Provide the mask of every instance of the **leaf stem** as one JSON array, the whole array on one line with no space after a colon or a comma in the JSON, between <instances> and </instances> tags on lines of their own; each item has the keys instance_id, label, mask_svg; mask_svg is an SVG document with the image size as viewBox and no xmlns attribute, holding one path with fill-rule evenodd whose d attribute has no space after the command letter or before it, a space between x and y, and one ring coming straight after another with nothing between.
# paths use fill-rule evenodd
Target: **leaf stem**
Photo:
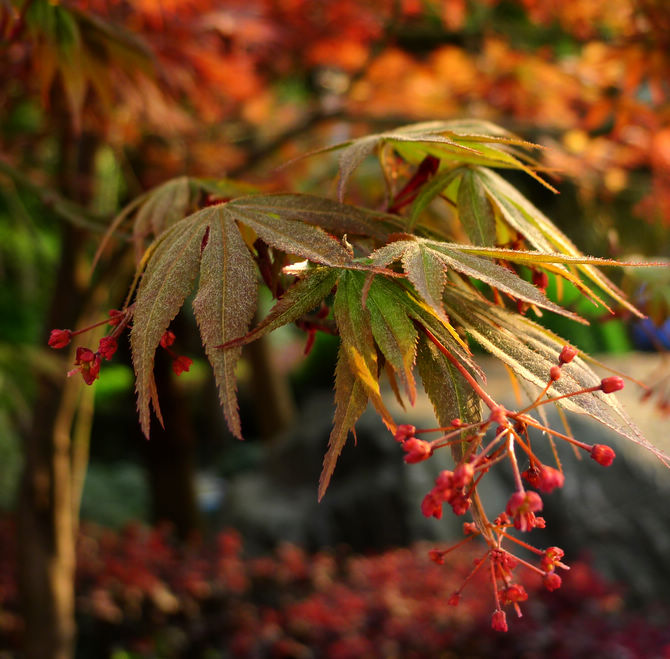
<instances>
[{"instance_id":1,"label":"leaf stem","mask_svg":"<svg viewBox=\"0 0 670 659\"><path fill-rule=\"evenodd\" d=\"M438 349L456 368L471 386L491 411L499 407L497 403L486 393L475 379L463 366L442 344L428 329L421 325L420 326L422 330Z\"/></svg>"}]
</instances>

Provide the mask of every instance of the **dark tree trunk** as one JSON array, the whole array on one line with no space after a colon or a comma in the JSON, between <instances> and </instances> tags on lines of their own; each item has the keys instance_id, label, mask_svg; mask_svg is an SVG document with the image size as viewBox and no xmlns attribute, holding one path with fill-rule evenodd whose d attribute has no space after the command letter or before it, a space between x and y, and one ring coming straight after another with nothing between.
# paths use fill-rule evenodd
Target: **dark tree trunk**
<instances>
[{"instance_id":1,"label":"dark tree trunk","mask_svg":"<svg viewBox=\"0 0 670 659\"><path fill-rule=\"evenodd\" d=\"M159 349L156 356L155 376L165 428L153 420L150 440L140 439L144 444L144 456L151 495L152 517L154 522L168 521L174 525L176 534L182 539L188 539L200 529L200 522L196 501L195 482L195 436L192 419L189 414L189 405L174 379L169 358Z\"/></svg>"}]
</instances>

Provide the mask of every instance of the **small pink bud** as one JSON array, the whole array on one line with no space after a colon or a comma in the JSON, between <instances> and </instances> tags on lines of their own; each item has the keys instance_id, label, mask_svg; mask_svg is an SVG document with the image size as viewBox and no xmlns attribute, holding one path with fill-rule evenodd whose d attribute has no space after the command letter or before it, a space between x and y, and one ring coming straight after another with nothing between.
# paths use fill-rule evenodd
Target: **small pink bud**
<instances>
[{"instance_id":1,"label":"small pink bud","mask_svg":"<svg viewBox=\"0 0 670 659\"><path fill-rule=\"evenodd\" d=\"M494 612L491 623L491 627L494 631L503 632L507 632L508 628L506 620L506 616L505 612L499 609Z\"/></svg>"},{"instance_id":2,"label":"small pink bud","mask_svg":"<svg viewBox=\"0 0 670 659\"><path fill-rule=\"evenodd\" d=\"M527 476L525 471L522 475L535 487L544 492L549 493L555 489L563 486L565 478L563 473L556 469L546 466L542 466L540 469Z\"/></svg>"},{"instance_id":3,"label":"small pink bud","mask_svg":"<svg viewBox=\"0 0 670 659\"><path fill-rule=\"evenodd\" d=\"M454 469L453 476L453 487L458 488L464 487L471 482L475 472L474 466L470 463L461 463Z\"/></svg>"},{"instance_id":4,"label":"small pink bud","mask_svg":"<svg viewBox=\"0 0 670 659\"><path fill-rule=\"evenodd\" d=\"M597 444L591 448L590 455L592 459L593 459L601 465L607 467L611 465L616 456L615 452L610 446Z\"/></svg>"},{"instance_id":5,"label":"small pink bud","mask_svg":"<svg viewBox=\"0 0 670 659\"><path fill-rule=\"evenodd\" d=\"M415 426L407 424L398 425L394 434L394 439L399 442L403 442L408 439L413 437L416 432Z\"/></svg>"},{"instance_id":6,"label":"small pink bud","mask_svg":"<svg viewBox=\"0 0 670 659\"><path fill-rule=\"evenodd\" d=\"M421 509L424 516L429 517L434 517L437 519L441 519L443 511L442 508L442 501L435 497L432 493L428 493L424 498L421 504Z\"/></svg>"},{"instance_id":7,"label":"small pink bud","mask_svg":"<svg viewBox=\"0 0 670 659\"><path fill-rule=\"evenodd\" d=\"M471 499L465 495L459 494L449 500L449 504L450 504L454 513L458 516L464 515L469 509L471 504Z\"/></svg>"},{"instance_id":8,"label":"small pink bud","mask_svg":"<svg viewBox=\"0 0 670 659\"><path fill-rule=\"evenodd\" d=\"M454 486L454 474L449 470L442 470L439 474L435 480L435 490L451 490Z\"/></svg>"},{"instance_id":9,"label":"small pink bud","mask_svg":"<svg viewBox=\"0 0 670 659\"><path fill-rule=\"evenodd\" d=\"M453 593L449 598L447 602L449 606L456 606L459 604L460 598L460 594L458 593Z\"/></svg>"},{"instance_id":10,"label":"small pink bud","mask_svg":"<svg viewBox=\"0 0 670 659\"><path fill-rule=\"evenodd\" d=\"M423 461L429 458L432 454L433 449L429 442L412 437L401 444L403 449L407 453L404 458L405 463L411 464Z\"/></svg>"},{"instance_id":11,"label":"small pink bud","mask_svg":"<svg viewBox=\"0 0 670 659\"><path fill-rule=\"evenodd\" d=\"M540 476L540 468L533 466L530 467L521 474L524 479L533 487L539 488Z\"/></svg>"},{"instance_id":12,"label":"small pink bud","mask_svg":"<svg viewBox=\"0 0 670 659\"><path fill-rule=\"evenodd\" d=\"M571 362L577 354L577 350L573 347L569 345L565 345L562 350L559 356L559 363L562 365Z\"/></svg>"},{"instance_id":13,"label":"small pink bud","mask_svg":"<svg viewBox=\"0 0 670 659\"><path fill-rule=\"evenodd\" d=\"M561 376L561 370L559 366L555 365L551 367L550 372L550 379L553 381L557 381Z\"/></svg>"},{"instance_id":14,"label":"small pink bud","mask_svg":"<svg viewBox=\"0 0 670 659\"><path fill-rule=\"evenodd\" d=\"M562 581L561 577L555 573L551 572L544 577L543 581L544 585L549 591L553 591L560 588Z\"/></svg>"},{"instance_id":15,"label":"small pink bud","mask_svg":"<svg viewBox=\"0 0 670 659\"><path fill-rule=\"evenodd\" d=\"M624 381L621 377L617 376L610 376L603 379L600 386L603 393L608 394L618 391L624 388Z\"/></svg>"},{"instance_id":16,"label":"small pink bud","mask_svg":"<svg viewBox=\"0 0 670 659\"><path fill-rule=\"evenodd\" d=\"M464 424L463 423L460 418L455 418L451 420L451 426L455 428L457 428Z\"/></svg>"},{"instance_id":17,"label":"small pink bud","mask_svg":"<svg viewBox=\"0 0 670 659\"><path fill-rule=\"evenodd\" d=\"M68 329L61 330L59 329L55 329L51 331L50 336L48 340L48 345L55 349L59 349L67 346L70 342L72 338L72 331Z\"/></svg>"}]
</instances>

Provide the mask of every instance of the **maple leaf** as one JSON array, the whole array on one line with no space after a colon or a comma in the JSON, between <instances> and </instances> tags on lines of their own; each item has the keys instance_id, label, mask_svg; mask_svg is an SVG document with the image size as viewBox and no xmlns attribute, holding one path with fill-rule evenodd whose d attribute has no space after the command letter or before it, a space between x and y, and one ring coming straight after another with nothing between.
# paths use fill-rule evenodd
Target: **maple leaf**
<instances>
[{"instance_id":1,"label":"maple leaf","mask_svg":"<svg viewBox=\"0 0 670 659\"><path fill-rule=\"evenodd\" d=\"M417 366L424 388L433 407L434 412L440 426L448 427L454 418L458 418L465 424L473 424L482 420L482 407L481 400L475 391L467 382L464 377L424 334L420 334L417 352ZM462 438L466 439L469 435L468 431L463 431ZM459 462L461 456L457 454L455 461ZM456 451L461 451L461 447L457 445Z\"/></svg>"},{"instance_id":2,"label":"maple leaf","mask_svg":"<svg viewBox=\"0 0 670 659\"><path fill-rule=\"evenodd\" d=\"M378 380L378 357L368 313L364 306L363 294L366 278L366 273L351 271L343 271L340 275L333 304L333 311L342 344L342 351L349 364L349 368L363 386L378 412L387 426L395 427L393 420L382 400Z\"/></svg>"},{"instance_id":3,"label":"maple leaf","mask_svg":"<svg viewBox=\"0 0 670 659\"><path fill-rule=\"evenodd\" d=\"M496 236L496 225L493 207L477 177L468 169L461 175L458 190L457 204L461 223L472 243L476 245L491 246L495 244Z\"/></svg>"},{"instance_id":4,"label":"maple leaf","mask_svg":"<svg viewBox=\"0 0 670 659\"><path fill-rule=\"evenodd\" d=\"M417 344L420 340L417 326L426 327L466 366L479 375L484 375L471 359L454 328L415 298L412 292L397 279L377 274L372 276L364 271L348 270L340 272L334 304L335 317L340 334L341 343L336 374L336 411L319 487L319 500L324 495L337 460L349 433L370 399L384 421L393 430L395 426L381 399L378 381L379 365L377 355L382 355L393 374L397 374L404 385L409 399L413 403L415 395L415 383L412 371L417 355ZM464 391L462 377L452 367L448 371L458 387L459 397ZM444 374L440 371L430 382L435 384L434 388L429 384L429 395L438 395L439 386L436 379ZM473 415L463 407L461 416L468 418ZM440 386L448 387L448 382Z\"/></svg>"},{"instance_id":5,"label":"maple leaf","mask_svg":"<svg viewBox=\"0 0 670 659\"><path fill-rule=\"evenodd\" d=\"M143 275L137 292L131 337L131 346L136 379L137 403L143 432L148 438L150 422L150 403L160 421L161 417L153 372L155 351L164 333L191 291L194 280L198 273L202 240L207 226L202 217L195 221L186 218L164 233L159 242L154 248Z\"/></svg>"},{"instance_id":6,"label":"maple leaf","mask_svg":"<svg viewBox=\"0 0 670 659\"><path fill-rule=\"evenodd\" d=\"M168 228L196 209L197 202L202 195L218 199L229 199L258 192L255 186L226 179L216 180L182 176L166 181L137 197L123 208L111 222L98 247L93 262L94 267L112 237L122 231L125 223L131 222L132 226L130 230L135 251L136 263L140 263L147 248L147 241L158 237Z\"/></svg>"},{"instance_id":7,"label":"maple leaf","mask_svg":"<svg viewBox=\"0 0 670 659\"><path fill-rule=\"evenodd\" d=\"M492 170L486 167L472 166L442 172L426 185L414 202L408 221L408 229L412 229L417 222L420 214L435 197L440 195L452 201L459 208L459 217L467 235L475 245L492 248L488 250L467 250L471 253L531 265L539 265L571 282L595 303L611 310L595 293L580 280L579 273L593 282L604 292L638 316L642 315L626 298L624 293L593 266L602 265L639 265L585 256L576 247L550 220L515 188ZM509 234L510 230L524 237L537 252L518 250L506 250L493 247L497 233ZM458 250L465 251L467 246L457 246Z\"/></svg>"},{"instance_id":8,"label":"maple leaf","mask_svg":"<svg viewBox=\"0 0 670 659\"><path fill-rule=\"evenodd\" d=\"M464 120L434 121L403 126L393 130L348 141L315 152L321 153L338 149L343 149L339 156L340 178L338 186L338 199L343 199L347 182L351 175L364 159L376 151L380 152L380 162L385 162L382 153L393 150L410 163L418 164L427 156L434 156L444 163L455 162L459 164L485 165L523 170L548 188L554 189L536 173L537 163L516 147L533 148L538 146L519 138L499 127L486 121Z\"/></svg>"},{"instance_id":9,"label":"maple leaf","mask_svg":"<svg viewBox=\"0 0 670 659\"><path fill-rule=\"evenodd\" d=\"M194 303L195 314L208 358L213 368L225 416L232 433L241 438L234 371L243 340L234 341L245 335L256 308L257 278L255 266L248 247L238 225L242 225L274 248L332 267L353 265L353 259L348 249L318 226L355 231L386 231L376 225L378 214L316 197L297 195L255 195L242 197L201 210L164 229L144 254L138 270L142 273L136 296L131 341L141 426L148 437L150 404L160 419L160 410L153 376L154 354L162 336L192 290L195 279L199 275L198 291ZM253 337L299 317L319 303L332 290L335 280L329 270L321 268L288 292ZM168 220L157 211L170 212L170 205L162 202L164 198L174 198L175 187L166 189L150 207L142 221L147 226L165 226ZM367 383L372 393L376 384L376 374L369 370ZM385 409L378 393L373 398L381 411ZM385 412L386 423L393 424L390 414Z\"/></svg>"},{"instance_id":10,"label":"maple leaf","mask_svg":"<svg viewBox=\"0 0 670 659\"><path fill-rule=\"evenodd\" d=\"M328 487L338 459L349 435L358 420L367 407L369 397L361 380L357 378L350 366L342 347L340 347L335 373L335 397L336 409L327 449L323 462L323 468L319 479L318 500L321 501Z\"/></svg>"},{"instance_id":11,"label":"maple leaf","mask_svg":"<svg viewBox=\"0 0 670 659\"><path fill-rule=\"evenodd\" d=\"M312 266L308 269L301 268L301 276L278 300L264 319L251 331L244 335L240 334L236 337L216 347L225 350L233 347L245 345L271 332L300 318L308 312L318 307L323 300L330 294L336 284L339 273L339 269L320 266Z\"/></svg>"},{"instance_id":12,"label":"maple leaf","mask_svg":"<svg viewBox=\"0 0 670 659\"><path fill-rule=\"evenodd\" d=\"M520 300L577 320L581 320L578 316L549 300L537 288L514 273L487 259L459 248L464 246L418 238L410 240L393 242L375 251L371 256L372 263L379 266L385 266L394 261L400 260L409 279L423 298L439 315L444 313L442 306L442 293L446 284L445 273L450 270L475 278Z\"/></svg>"},{"instance_id":13,"label":"maple leaf","mask_svg":"<svg viewBox=\"0 0 670 659\"><path fill-rule=\"evenodd\" d=\"M523 235L534 248L541 252L551 253L558 252L565 255L581 257L583 256L573 243L537 208L511 185L496 173L486 168L479 168L478 173L492 202L505 222L516 231ZM626 298L624 293L605 276L588 263L574 265L574 270L581 273L611 297L637 316L643 316ZM582 287L584 293L590 289Z\"/></svg>"},{"instance_id":14,"label":"maple leaf","mask_svg":"<svg viewBox=\"0 0 670 659\"><path fill-rule=\"evenodd\" d=\"M234 436L241 438L242 434L237 403L237 382L235 367L241 355L241 347L223 351L216 347L230 338L238 336L246 331L256 311L257 279L255 264L234 221L223 213L213 210L205 213L213 217L208 223L207 243L202 251L200 271L200 285L193 303L193 307L207 356L213 368L219 392L219 397L229 428Z\"/></svg>"},{"instance_id":15,"label":"maple leaf","mask_svg":"<svg viewBox=\"0 0 670 659\"><path fill-rule=\"evenodd\" d=\"M454 287L444 291L445 302L453 319L482 347L511 368L514 373L541 388L545 387L549 369L558 362L558 356L566 344L565 340L526 317L482 300L475 300L467 292ZM644 447L655 455L666 465L670 466L670 458L645 439L615 397L606 395L598 390L584 395L565 398L555 403L568 410L590 416L628 439ZM570 368L564 370L560 379L552 382L547 393L557 396L600 385L601 377L595 374L582 358L577 356L570 363Z\"/></svg>"}]
</instances>

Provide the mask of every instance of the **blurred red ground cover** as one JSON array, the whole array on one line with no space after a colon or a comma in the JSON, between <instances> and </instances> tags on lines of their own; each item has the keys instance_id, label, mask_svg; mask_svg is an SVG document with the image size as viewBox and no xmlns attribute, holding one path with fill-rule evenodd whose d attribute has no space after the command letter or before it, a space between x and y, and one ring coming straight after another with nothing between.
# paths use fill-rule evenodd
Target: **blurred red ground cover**
<instances>
[{"instance_id":1,"label":"blurred red ground cover","mask_svg":"<svg viewBox=\"0 0 670 659\"><path fill-rule=\"evenodd\" d=\"M472 567L468 555L448 555L446 565L437 565L428 558L429 545L417 545L368 556L355 555L342 548L309 555L294 545L282 544L272 555L246 557L241 537L234 529L221 532L213 542L186 547L175 544L167 528L149 528L133 523L119 532L84 524L78 542L77 611L80 633L78 657L104 657L123 649L131 657L385 657L597 657L670 658L669 612L658 606L643 613L632 613L621 590L600 578L585 562L573 562L560 590L549 594L531 574L524 584L532 597L508 634L498 634L490 629L491 597L486 579L473 579L457 608L448 604L449 597ZM0 524L0 650L13 657L22 642L14 573L14 520L5 518Z\"/></svg>"}]
</instances>

